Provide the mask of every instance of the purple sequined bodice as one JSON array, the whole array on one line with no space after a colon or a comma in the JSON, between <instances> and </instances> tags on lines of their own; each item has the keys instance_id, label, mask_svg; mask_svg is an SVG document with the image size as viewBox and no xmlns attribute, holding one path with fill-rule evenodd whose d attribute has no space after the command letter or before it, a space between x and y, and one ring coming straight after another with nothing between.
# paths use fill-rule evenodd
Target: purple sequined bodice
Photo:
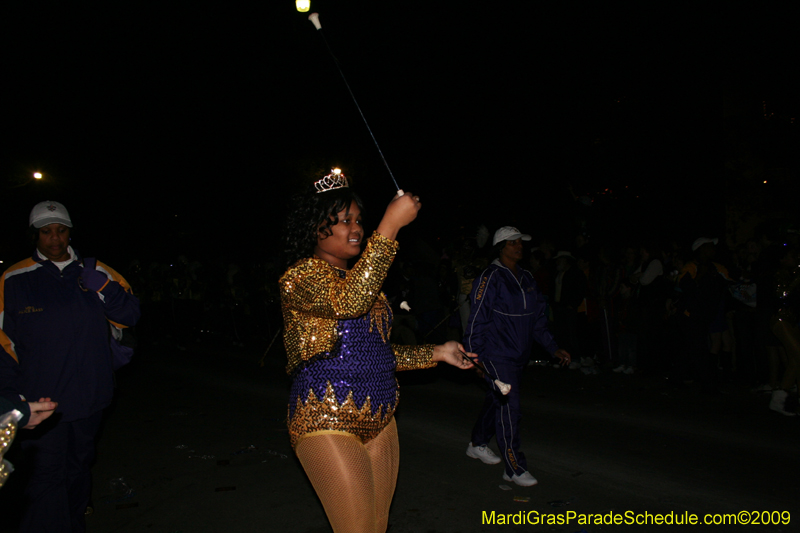
<instances>
[{"instance_id":1,"label":"purple sequined bodice","mask_svg":"<svg viewBox=\"0 0 800 533\"><path fill-rule=\"evenodd\" d=\"M311 389L318 399L325 395L327 384L332 384L338 403L344 403L351 391L355 404L360 408L369 396L371 400L371 410L373 415L381 405L385 414L388 406L394 407L396 402L397 384L395 376L396 360L390 346L377 330L379 326L373 323L371 328L370 314L355 318L338 321L337 329L339 340L332 351L308 364L296 373L290 392L289 411L290 418L294 415L297 399L304 401L308 398Z\"/></svg>"}]
</instances>

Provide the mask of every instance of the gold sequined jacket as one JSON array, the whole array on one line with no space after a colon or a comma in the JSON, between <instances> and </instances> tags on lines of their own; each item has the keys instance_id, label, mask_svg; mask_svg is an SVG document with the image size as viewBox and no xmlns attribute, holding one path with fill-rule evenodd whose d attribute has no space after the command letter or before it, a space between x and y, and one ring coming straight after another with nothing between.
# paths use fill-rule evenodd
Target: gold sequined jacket
<instances>
[{"instance_id":1,"label":"gold sequined jacket","mask_svg":"<svg viewBox=\"0 0 800 533\"><path fill-rule=\"evenodd\" d=\"M280 279L281 300L285 331L284 340L288 358L287 373L291 373L301 364L319 354L328 352L334 347L337 337L336 327L338 319L359 317L371 311L376 300L381 296L380 289L396 254L398 243L375 232L368 240L361 257L351 270L342 279L337 269L325 261L315 257L301 260L288 269ZM391 345L397 358L397 371L435 367L432 361L433 345L408 346L402 345Z\"/></svg>"}]
</instances>

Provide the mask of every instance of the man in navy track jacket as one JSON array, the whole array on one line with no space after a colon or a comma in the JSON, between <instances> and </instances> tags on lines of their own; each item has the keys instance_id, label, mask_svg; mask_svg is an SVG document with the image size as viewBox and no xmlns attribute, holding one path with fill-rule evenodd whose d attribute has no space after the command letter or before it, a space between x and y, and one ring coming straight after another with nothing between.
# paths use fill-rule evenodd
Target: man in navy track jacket
<instances>
[{"instance_id":1,"label":"man in navy track jacket","mask_svg":"<svg viewBox=\"0 0 800 533\"><path fill-rule=\"evenodd\" d=\"M532 238L507 225L496 232L493 241L498 257L475 279L470 297L471 309L463 341L466 350L478 354L485 367L498 379L511 385L511 391L505 396L500 393L492 379L486 377L489 387L483 407L472 433L472 440L467 449L467 455L489 464L498 464L502 459L505 463L504 479L525 486L535 485L537 481L527 470L527 462L520 448L519 425L521 414L519 386L521 373L530 358L532 342L536 341L563 364L570 364L569 353L559 349L547 326L544 300L531 274L517 265L522 258L522 241L528 241ZM487 446L495 435L503 458L498 458Z\"/></svg>"},{"instance_id":2,"label":"man in navy track jacket","mask_svg":"<svg viewBox=\"0 0 800 533\"><path fill-rule=\"evenodd\" d=\"M84 268L80 258L69 244L72 222L63 204L48 201L36 205L31 213L30 226L36 246L33 256L10 267L0 279L0 395L11 400L51 398L59 403L55 415L24 437L22 448L32 451L31 479L26 488L26 506L21 531L85 531L84 515L90 498L92 462L103 410L111 403L113 392L113 375L110 342L111 328L133 327L139 318L139 303L122 277L107 265L97 261L95 269Z\"/></svg>"}]
</instances>

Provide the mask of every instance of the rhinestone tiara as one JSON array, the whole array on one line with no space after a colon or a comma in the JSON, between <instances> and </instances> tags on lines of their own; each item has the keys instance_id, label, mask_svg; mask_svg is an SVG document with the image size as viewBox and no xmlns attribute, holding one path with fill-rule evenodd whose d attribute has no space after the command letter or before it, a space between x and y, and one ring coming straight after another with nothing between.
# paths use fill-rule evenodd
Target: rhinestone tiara
<instances>
[{"instance_id":1,"label":"rhinestone tiara","mask_svg":"<svg viewBox=\"0 0 800 533\"><path fill-rule=\"evenodd\" d=\"M318 193L325 192L341 188L345 188L349 187L347 179L341 172L339 169L331 169L331 173L325 176L321 179L315 182L314 185Z\"/></svg>"}]
</instances>

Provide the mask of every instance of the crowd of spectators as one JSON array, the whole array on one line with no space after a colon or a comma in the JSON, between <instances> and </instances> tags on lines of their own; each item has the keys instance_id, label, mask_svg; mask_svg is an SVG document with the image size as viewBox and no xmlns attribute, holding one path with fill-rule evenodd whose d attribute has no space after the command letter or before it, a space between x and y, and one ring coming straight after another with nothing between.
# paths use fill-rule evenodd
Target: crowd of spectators
<instances>
[{"instance_id":1,"label":"crowd of spectators","mask_svg":"<svg viewBox=\"0 0 800 533\"><path fill-rule=\"evenodd\" d=\"M644 374L710 394L718 394L735 385L769 393L783 389L796 390L794 381L788 384L786 376L792 373L792 356L771 330L776 310L777 275L782 267L790 278L797 278L797 232L777 230L777 225L765 225L749 240L731 250L715 236L700 235L688 242L654 240L616 244L579 233L570 248L558 249L549 238L533 241L524 262L548 302L548 316L558 344L573 355L572 369L591 374L607 371L623 374ZM397 342L438 342L447 338L460 339L469 303L466 299L473 279L491 259L474 239L466 238L446 248L437 264L402 260L384 286L397 315L395 333ZM547 363L547 354L534 351L533 362ZM409 313L398 308L403 300L412 307ZM770 406L783 412L784 404Z\"/></svg>"},{"instance_id":2,"label":"crowd of spectators","mask_svg":"<svg viewBox=\"0 0 800 533\"><path fill-rule=\"evenodd\" d=\"M250 346L260 346L280 332L282 327L277 282L282 267L275 261L238 263L221 260L201 261L181 255L168 262L153 261L145 264L135 260L127 267L126 274L141 303L143 317L137 329L136 336L140 343L162 345L182 351L201 344L217 348L244 348Z\"/></svg>"},{"instance_id":3,"label":"crowd of spectators","mask_svg":"<svg viewBox=\"0 0 800 533\"><path fill-rule=\"evenodd\" d=\"M572 369L588 374L609 371L625 374L644 373L714 394L730 383L770 392L779 389L788 363L783 345L770 331L769 322L774 305L768 305L782 257L797 246L797 232L777 231L776 227L760 229L752 239L731 249L714 235L698 235L688 243L673 240L613 241L580 233L557 248L549 238L536 239L526 251L522 265L532 273L547 302L550 325L559 345L573 355ZM238 264L221 261L201 263L182 256L170 263L131 264L126 273L142 303L141 337L185 349L187 345L212 339L230 346L267 345L282 327L276 280L280 273L279 260ZM406 344L435 343L461 339L469 311L468 295L474 278L491 260L485 241L486 231L453 239L435 250L426 246L399 253L383 288L394 310L393 341ZM546 362L547 354L534 350L533 362Z\"/></svg>"}]
</instances>

